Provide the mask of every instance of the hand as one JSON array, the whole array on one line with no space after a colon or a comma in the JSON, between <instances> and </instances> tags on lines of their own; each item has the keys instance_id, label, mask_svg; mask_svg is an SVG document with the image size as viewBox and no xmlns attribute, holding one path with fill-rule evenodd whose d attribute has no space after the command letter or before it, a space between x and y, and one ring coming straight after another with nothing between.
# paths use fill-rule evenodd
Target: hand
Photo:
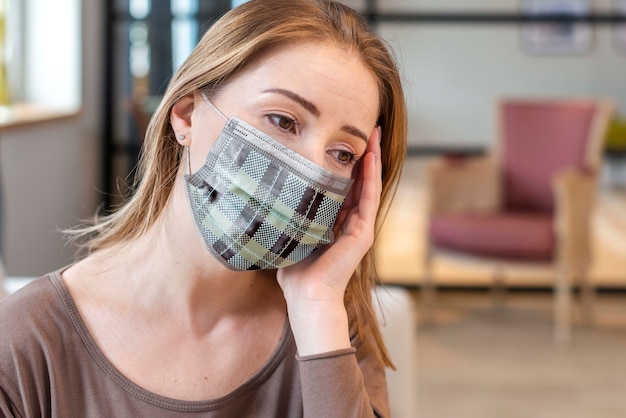
<instances>
[{"instance_id":1,"label":"hand","mask_svg":"<svg viewBox=\"0 0 626 418\"><path fill-rule=\"evenodd\" d=\"M334 243L318 251L306 260L291 266L278 270L277 279L286 300L291 323L300 355L316 353L349 347L349 338L347 326L347 316L344 305L344 294L348 283L357 266L374 242L375 226L382 188L382 172L380 152L381 128L376 126L370 136L365 153L356 168L355 181L345 201L337 219L335 227L336 238Z\"/></svg>"}]
</instances>

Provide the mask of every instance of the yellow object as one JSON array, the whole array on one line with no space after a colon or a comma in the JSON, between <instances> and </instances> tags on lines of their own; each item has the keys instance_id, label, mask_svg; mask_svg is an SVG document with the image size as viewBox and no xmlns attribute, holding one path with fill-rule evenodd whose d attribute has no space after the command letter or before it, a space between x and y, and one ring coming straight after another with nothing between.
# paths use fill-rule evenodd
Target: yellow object
<instances>
[{"instance_id":1,"label":"yellow object","mask_svg":"<svg viewBox=\"0 0 626 418\"><path fill-rule=\"evenodd\" d=\"M9 93L7 76L6 71L6 30L6 20L7 0L0 0L0 106L9 105Z\"/></svg>"},{"instance_id":2,"label":"yellow object","mask_svg":"<svg viewBox=\"0 0 626 418\"><path fill-rule=\"evenodd\" d=\"M626 118L614 118L611 122L608 128L606 136L605 149L608 151L626 151Z\"/></svg>"}]
</instances>

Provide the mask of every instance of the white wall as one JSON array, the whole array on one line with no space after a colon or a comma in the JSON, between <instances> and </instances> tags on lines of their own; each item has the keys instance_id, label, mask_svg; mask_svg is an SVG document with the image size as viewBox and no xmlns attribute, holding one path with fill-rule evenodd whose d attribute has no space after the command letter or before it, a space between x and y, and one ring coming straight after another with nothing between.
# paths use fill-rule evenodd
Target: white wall
<instances>
[{"instance_id":1,"label":"white wall","mask_svg":"<svg viewBox=\"0 0 626 418\"><path fill-rule=\"evenodd\" d=\"M614 99L622 116L626 114L626 53L618 51L614 43L614 34L608 25L595 25L591 48L585 54L565 56L539 56L530 54L521 48L519 28L516 24L478 24L380 23L379 31L392 45L400 60L406 81L409 107L410 144L417 146L463 146L471 147L489 145L495 136L494 102L503 95L580 96L602 96ZM425 13L442 12L516 12L520 2L515 0L379 0L380 10L388 12L408 11ZM596 12L608 12L611 6L611 0L589 1Z\"/></svg>"},{"instance_id":2,"label":"white wall","mask_svg":"<svg viewBox=\"0 0 626 418\"><path fill-rule=\"evenodd\" d=\"M0 166L4 204L4 257L9 275L39 275L60 267L71 261L72 253L64 247L62 236L57 230L75 225L78 220L94 214L100 196L97 191L100 171L100 153L101 75L101 38L102 17L99 0L82 3L82 56L81 63L82 81L78 87L82 93L82 107L79 116L68 120L10 130L0 135ZM40 62L39 74L50 74L47 83L55 83L59 74L64 74L61 60L55 61L56 50L62 58L67 52L62 45L54 45L51 50L44 53L50 63ZM76 69L68 67L66 71L75 73Z\"/></svg>"}]
</instances>

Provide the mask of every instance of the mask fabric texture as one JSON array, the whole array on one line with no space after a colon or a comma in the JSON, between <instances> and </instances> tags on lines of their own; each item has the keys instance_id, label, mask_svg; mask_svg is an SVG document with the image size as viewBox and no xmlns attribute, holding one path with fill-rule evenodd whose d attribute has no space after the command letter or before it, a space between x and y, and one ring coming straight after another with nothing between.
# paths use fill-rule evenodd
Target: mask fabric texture
<instances>
[{"instance_id":1,"label":"mask fabric texture","mask_svg":"<svg viewBox=\"0 0 626 418\"><path fill-rule=\"evenodd\" d=\"M233 117L229 119L210 151L204 164L196 173L183 176L188 199L197 228L208 251L231 270L275 269L285 267L303 260L319 248L334 241L332 229L343 202L354 180L334 174L310 161L243 121Z\"/></svg>"}]
</instances>

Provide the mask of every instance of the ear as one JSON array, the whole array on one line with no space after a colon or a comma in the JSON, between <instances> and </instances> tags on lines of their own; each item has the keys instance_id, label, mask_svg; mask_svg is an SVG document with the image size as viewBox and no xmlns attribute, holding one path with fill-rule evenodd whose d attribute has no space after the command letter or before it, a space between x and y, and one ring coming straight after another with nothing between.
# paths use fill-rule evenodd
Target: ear
<instances>
[{"instance_id":1,"label":"ear","mask_svg":"<svg viewBox=\"0 0 626 418\"><path fill-rule=\"evenodd\" d=\"M191 94L190 96L185 96L180 99L174 104L170 113L170 122L176 136L176 140L183 146L189 146L191 143L191 137L192 115L194 108L194 98Z\"/></svg>"}]
</instances>

